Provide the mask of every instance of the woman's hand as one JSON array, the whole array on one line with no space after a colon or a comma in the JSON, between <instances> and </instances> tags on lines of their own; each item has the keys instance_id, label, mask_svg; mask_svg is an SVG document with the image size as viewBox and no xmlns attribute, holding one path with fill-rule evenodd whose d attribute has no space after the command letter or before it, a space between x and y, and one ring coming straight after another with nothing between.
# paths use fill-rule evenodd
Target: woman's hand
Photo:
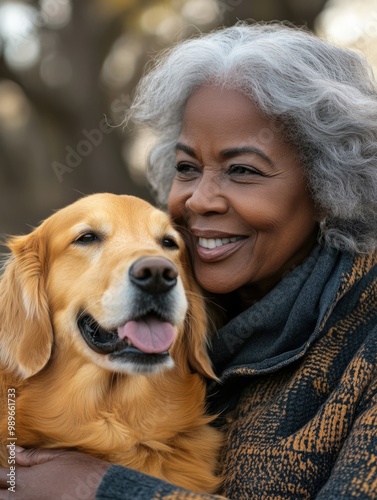
<instances>
[{"instance_id":1,"label":"woman's hand","mask_svg":"<svg viewBox=\"0 0 377 500\"><path fill-rule=\"evenodd\" d=\"M12 499L17 500L50 500L59 498L67 500L81 499L94 500L96 491L106 471L112 465L100 459L75 451L40 449L25 449L19 448L16 452L16 461L15 492L8 491L9 468L0 468L0 500Z\"/></svg>"}]
</instances>

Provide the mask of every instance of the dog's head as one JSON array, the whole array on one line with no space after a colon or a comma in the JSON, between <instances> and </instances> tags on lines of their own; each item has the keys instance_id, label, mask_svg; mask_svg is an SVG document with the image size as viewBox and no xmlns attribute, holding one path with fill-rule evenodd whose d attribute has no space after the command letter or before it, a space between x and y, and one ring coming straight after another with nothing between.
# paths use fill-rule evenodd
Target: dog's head
<instances>
[{"instance_id":1,"label":"dog's head","mask_svg":"<svg viewBox=\"0 0 377 500\"><path fill-rule=\"evenodd\" d=\"M56 213L30 234L13 238L8 242L12 255L6 264L0 287L0 363L7 371L17 373L22 378L27 378L41 371L51 358L52 349L57 349L69 356L78 355L109 371L125 373L148 373L171 367L175 363L189 363L193 369L207 376L214 376L206 351L206 325L204 303L189 271L189 261L180 235L173 227L168 216L136 197L107 194L96 194L82 199Z\"/></svg>"}]
</instances>

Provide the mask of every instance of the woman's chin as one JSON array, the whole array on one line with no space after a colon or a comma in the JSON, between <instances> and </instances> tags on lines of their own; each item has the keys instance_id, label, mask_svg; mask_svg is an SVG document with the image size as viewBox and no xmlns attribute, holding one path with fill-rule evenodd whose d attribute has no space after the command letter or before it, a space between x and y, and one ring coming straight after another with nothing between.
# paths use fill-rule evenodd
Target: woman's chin
<instances>
[{"instance_id":1,"label":"woman's chin","mask_svg":"<svg viewBox=\"0 0 377 500\"><path fill-rule=\"evenodd\" d=\"M237 284L233 284L230 280L220 279L220 277L213 272L213 276L209 275L208 277L205 273L196 274L196 278L200 286L206 291L210 293L217 294L227 294L237 290L239 286Z\"/></svg>"}]
</instances>

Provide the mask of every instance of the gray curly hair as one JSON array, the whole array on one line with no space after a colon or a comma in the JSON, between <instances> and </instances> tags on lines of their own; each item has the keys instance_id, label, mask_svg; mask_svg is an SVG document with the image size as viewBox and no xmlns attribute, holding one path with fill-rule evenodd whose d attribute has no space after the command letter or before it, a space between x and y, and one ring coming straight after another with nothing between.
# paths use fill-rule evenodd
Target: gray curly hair
<instances>
[{"instance_id":1,"label":"gray curly hair","mask_svg":"<svg viewBox=\"0 0 377 500\"><path fill-rule=\"evenodd\" d=\"M255 102L263 112L271 118L271 133L278 129L295 146L306 171L310 193L318 207L321 241L328 246L361 254L377 248L377 88L370 68L363 56L351 50L335 47L305 30L291 27L281 23L249 25L243 22L232 27L219 30L182 42L158 57L152 69L141 80L127 118L147 126L158 136L149 156L148 178L159 202L165 205L175 172L175 147L180 131L183 111L188 98L200 85L212 83L238 89Z\"/></svg>"}]
</instances>

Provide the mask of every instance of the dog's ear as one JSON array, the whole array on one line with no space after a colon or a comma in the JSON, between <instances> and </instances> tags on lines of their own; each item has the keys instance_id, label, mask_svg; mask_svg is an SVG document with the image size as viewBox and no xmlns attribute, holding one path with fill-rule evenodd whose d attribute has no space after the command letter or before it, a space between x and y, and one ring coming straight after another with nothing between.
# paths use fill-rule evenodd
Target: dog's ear
<instances>
[{"instance_id":1,"label":"dog's ear","mask_svg":"<svg viewBox=\"0 0 377 500\"><path fill-rule=\"evenodd\" d=\"M189 305L188 316L186 327L185 338L188 344L188 358L190 366L196 371L206 377L214 379L217 378L213 370L211 361L208 354L209 335L208 324L208 318L203 297L199 289L188 292Z\"/></svg>"},{"instance_id":2,"label":"dog's ear","mask_svg":"<svg viewBox=\"0 0 377 500\"><path fill-rule=\"evenodd\" d=\"M47 265L43 240L36 230L29 235L14 237L7 243L12 253L5 265L4 272L0 282L0 363L3 369L25 379L37 373L45 366L51 355L52 341L52 328L45 289L46 269Z\"/></svg>"},{"instance_id":3,"label":"dog's ear","mask_svg":"<svg viewBox=\"0 0 377 500\"><path fill-rule=\"evenodd\" d=\"M174 355L179 363L188 363L193 370L208 378L216 379L217 378L213 370L211 361L208 355L208 350L207 350L209 338L207 314L204 299L200 290L190 273L182 276L188 302L188 310L186 316L184 331L181 341L177 347L177 351Z\"/></svg>"}]
</instances>

